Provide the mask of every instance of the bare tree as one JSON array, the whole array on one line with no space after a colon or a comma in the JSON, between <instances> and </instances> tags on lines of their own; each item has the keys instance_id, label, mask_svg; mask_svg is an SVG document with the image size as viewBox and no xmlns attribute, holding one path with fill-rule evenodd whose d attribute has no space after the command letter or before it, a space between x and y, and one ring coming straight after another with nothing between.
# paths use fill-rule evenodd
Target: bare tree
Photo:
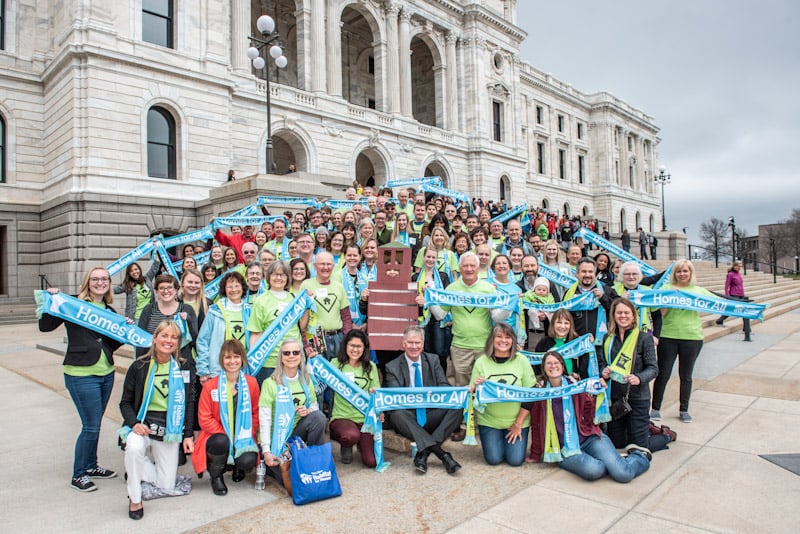
<instances>
[{"instance_id":1,"label":"bare tree","mask_svg":"<svg viewBox=\"0 0 800 534\"><path fill-rule=\"evenodd\" d=\"M699 234L703 248L701 255L704 259L709 259L720 258L731 255L730 230L728 223L714 217L701 223Z\"/></svg>"}]
</instances>

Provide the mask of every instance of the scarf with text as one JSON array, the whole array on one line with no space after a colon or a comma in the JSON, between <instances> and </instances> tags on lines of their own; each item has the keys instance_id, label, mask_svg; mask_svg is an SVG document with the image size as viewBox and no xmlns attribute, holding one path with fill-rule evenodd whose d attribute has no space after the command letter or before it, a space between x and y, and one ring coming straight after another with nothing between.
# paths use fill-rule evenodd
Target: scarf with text
<instances>
[{"instance_id":1,"label":"scarf with text","mask_svg":"<svg viewBox=\"0 0 800 534\"><path fill-rule=\"evenodd\" d=\"M285 223L286 219L282 216L229 216L215 218L213 222L213 228L216 230L225 227L229 227L238 226L242 227L247 226L260 226L264 223L273 223L277 220L283 220Z\"/></svg>"},{"instance_id":2,"label":"scarf with text","mask_svg":"<svg viewBox=\"0 0 800 534\"><path fill-rule=\"evenodd\" d=\"M368 288L368 281L363 272L359 269L356 270L356 282L353 281L353 277L345 268L342 272L342 282L350 304L349 308L352 318L353 324L360 326L366 321L366 317L360 312L359 306L360 296L364 289Z\"/></svg>"},{"instance_id":3,"label":"scarf with text","mask_svg":"<svg viewBox=\"0 0 800 534\"><path fill-rule=\"evenodd\" d=\"M119 342L141 348L151 347L152 342L152 335L134 324L128 324L126 318L106 309L63 293L52 294L47 291L35 290L34 295L37 306L36 313L39 318L44 313L60 318L106 336Z\"/></svg>"},{"instance_id":4,"label":"scarf with text","mask_svg":"<svg viewBox=\"0 0 800 534\"><path fill-rule=\"evenodd\" d=\"M590 334L585 334L557 348L550 349L556 351L561 355L564 360L575 359L590 351L594 351L594 344ZM527 358L532 365L541 365L543 358L546 353L537 353L525 351L519 351L519 353Z\"/></svg>"},{"instance_id":5,"label":"scarf with text","mask_svg":"<svg viewBox=\"0 0 800 534\"><path fill-rule=\"evenodd\" d=\"M257 200L257 206L268 205L305 205L313 207L320 210L323 206L315 197L298 197L276 196L259 196Z\"/></svg>"},{"instance_id":6,"label":"scarf with text","mask_svg":"<svg viewBox=\"0 0 800 534\"><path fill-rule=\"evenodd\" d=\"M163 244L166 248L170 248L192 242L203 241L214 238L212 229L209 225L200 229L188 232L163 239Z\"/></svg>"},{"instance_id":7,"label":"scarf with text","mask_svg":"<svg viewBox=\"0 0 800 534\"><path fill-rule=\"evenodd\" d=\"M428 183L433 185L442 186L442 179L438 176L431 176L429 177L425 177L402 179L396 179L387 181L384 187L391 188L413 186L420 185Z\"/></svg>"},{"instance_id":8,"label":"scarf with text","mask_svg":"<svg viewBox=\"0 0 800 534\"><path fill-rule=\"evenodd\" d=\"M226 373L220 373L218 380L218 392L220 419L226 434L229 438L229 448L228 463L232 464L236 458L247 452L260 452L253 438L252 417L252 409L250 393L243 369L239 373L237 385L238 392L236 396L235 417L235 427L232 432L230 418L234 408L229 404L228 385Z\"/></svg>"},{"instance_id":9,"label":"scarf with text","mask_svg":"<svg viewBox=\"0 0 800 534\"><path fill-rule=\"evenodd\" d=\"M106 269L111 277L112 276L121 271L140 258L152 252L155 247L155 239L149 239L125 254L117 260L108 265Z\"/></svg>"},{"instance_id":10,"label":"scarf with text","mask_svg":"<svg viewBox=\"0 0 800 534\"><path fill-rule=\"evenodd\" d=\"M434 305L447 306L474 307L491 309L500 308L515 312L519 304L519 298L517 295L505 294L477 294L461 292L455 292L437 289L426 288L424 294L425 299L424 308Z\"/></svg>"},{"instance_id":11,"label":"scarf with text","mask_svg":"<svg viewBox=\"0 0 800 534\"><path fill-rule=\"evenodd\" d=\"M604 249L620 259L637 263L640 267L642 271L647 277L656 274L658 271L649 265L645 263L628 252L606 240L597 234L584 227L578 230L575 234L575 238L581 238L585 241L594 244L599 248Z\"/></svg>"},{"instance_id":12,"label":"scarf with text","mask_svg":"<svg viewBox=\"0 0 800 534\"><path fill-rule=\"evenodd\" d=\"M166 432L163 438L163 442L180 443L183 437L186 397L183 375L176 359L170 358L168 381L168 396L166 426ZM157 367L156 361L153 357L149 362L148 375L145 382L141 406L137 415L137 420L141 422L145 421L147 413L155 387L155 375ZM121 439L125 441L132 429L125 424L118 432Z\"/></svg>"},{"instance_id":13,"label":"scarf with text","mask_svg":"<svg viewBox=\"0 0 800 534\"><path fill-rule=\"evenodd\" d=\"M595 295L590 291L574 296L574 292L569 299L566 294L564 301L551 304L543 304L526 300L522 301L525 309L531 309L539 312L552 313L560 309L565 309L569 311L587 311L598 307L598 301Z\"/></svg>"},{"instance_id":14,"label":"scarf with text","mask_svg":"<svg viewBox=\"0 0 800 534\"><path fill-rule=\"evenodd\" d=\"M567 288L571 287L573 284L577 283L577 279L573 276L559 272L560 271L540 262L538 274L543 277L562 287Z\"/></svg>"},{"instance_id":15,"label":"scarf with text","mask_svg":"<svg viewBox=\"0 0 800 534\"><path fill-rule=\"evenodd\" d=\"M675 289L662 290L648 291L631 291L629 295L634 305L655 308L669 308L711 313L740 318L763 320L763 313L768 305L764 304L758 304L701 295Z\"/></svg>"},{"instance_id":16,"label":"scarf with text","mask_svg":"<svg viewBox=\"0 0 800 534\"><path fill-rule=\"evenodd\" d=\"M301 291L293 301L287 306L281 312L270 325L261 335L253 346L247 351L248 374L256 375L268 357L285 336L292 326L294 326L308 309L317 310L313 300L306 291Z\"/></svg>"},{"instance_id":17,"label":"scarf with text","mask_svg":"<svg viewBox=\"0 0 800 534\"><path fill-rule=\"evenodd\" d=\"M293 396L290 387L277 383L275 405L275 412L270 444L270 453L274 456L280 456L293 429L296 409ZM305 405L307 409L310 405L310 394L308 385L303 380L302 376L298 376L298 380L305 396L306 401Z\"/></svg>"},{"instance_id":18,"label":"scarf with text","mask_svg":"<svg viewBox=\"0 0 800 534\"><path fill-rule=\"evenodd\" d=\"M640 332L638 328L634 328L624 341L616 357L612 361L611 354L611 348L613 344L613 336L609 335L605 341L604 346L604 350L610 371L610 378L615 381L622 384L627 384L625 377L631 374L633 365L636 346ZM608 392L610 393L610 383Z\"/></svg>"}]
</instances>

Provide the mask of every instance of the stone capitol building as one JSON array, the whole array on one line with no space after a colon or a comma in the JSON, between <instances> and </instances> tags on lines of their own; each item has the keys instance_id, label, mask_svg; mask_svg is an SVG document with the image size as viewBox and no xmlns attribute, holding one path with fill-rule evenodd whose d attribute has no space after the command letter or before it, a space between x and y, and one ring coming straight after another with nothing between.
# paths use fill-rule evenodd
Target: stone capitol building
<instances>
[{"instance_id":1,"label":"stone capitol building","mask_svg":"<svg viewBox=\"0 0 800 534\"><path fill-rule=\"evenodd\" d=\"M0 0L0 299L30 299L43 274L51 284L74 292L86 269L109 263L154 234L172 235L205 225L211 216L232 211L252 202L257 194L337 195L354 181L378 186L392 179L439 175L445 186L475 197L546 207L549 211L596 218L613 233L640 227L653 232L662 213L655 183L658 131L653 118L607 92L585 93L526 62L519 54L526 21L517 19L517 0L112 0ZM259 15L271 15L288 65L280 70L265 51L266 69L255 70L246 54ZM267 173L267 131L273 138L273 173ZM235 169L238 181L226 184L228 169ZM271 125L267 128L267 89L271 103ZM296 165L297 173L285 175L290 164Z\"/></svg>"}]
</instances>

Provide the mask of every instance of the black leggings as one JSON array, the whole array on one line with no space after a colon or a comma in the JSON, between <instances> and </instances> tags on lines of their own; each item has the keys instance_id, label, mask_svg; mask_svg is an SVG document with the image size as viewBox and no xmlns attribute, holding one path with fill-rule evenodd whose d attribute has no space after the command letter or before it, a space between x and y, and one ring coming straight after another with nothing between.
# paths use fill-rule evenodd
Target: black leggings
<instances>
[{"instance_id":1,"label":"black leggings","mask_svg":"<svg viewBox=\"0 0 800 534\"><path fill-rule=\"evenodd\" d=\"M207 469L209 473L212 477L221 476L224 472L227 464L230 442L228 436L224 434L214 434L206 441ZM234 467L247 472L254 468L258 459L258 454L255 452L247 452L234 459Z\"/></svg>"},{"instance_id":2,"label":"black leggings","mask_svg":"<svg viewBox=\"0 0 800 534\"><path fill-rule=\"evenodd\" d=\"M659 374L655 380L653 390L652 409L660 410L666 388L676 359L679 359L680 399L680 412L687 412L692 390L692 381L693 369L703 345L703 340L684 340L661 337L659 341L657 353L658 359Z\"/></svg>"}]
</instances>

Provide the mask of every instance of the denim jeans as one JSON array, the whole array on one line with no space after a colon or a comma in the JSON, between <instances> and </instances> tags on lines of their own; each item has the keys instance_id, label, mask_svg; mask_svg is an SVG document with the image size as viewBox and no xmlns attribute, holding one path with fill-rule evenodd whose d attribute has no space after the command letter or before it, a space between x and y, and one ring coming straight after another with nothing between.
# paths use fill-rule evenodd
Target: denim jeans
<instances>
[{"instance_id":1,"label":"denim jeans","mask_svg":"<svg viewBox=\"0 0 800 534\"><path fill-rule=\"evenodd\" d=\"M617 482L626 483L649 469L650 463L646 456L642 453L637 451L624 458L617 452L608 436L603 433L599 436L593 435L586 438L581 446L582 454L575 455L565 459L560 463L560 467L589 481L598 479L608 474Z\"/></svg>"},{"instance_id":2,"label":"denim jeans","mask_svg":"<svg viewBox=\"0 0 800 534\"><path fill-rule=\"evenodd\" d=\"M79 377L64 375L65 385L76 407L82 424L82 428L75 445L73 471L73 478L77 478L97 466L97 449L102 418L114 384L114 372L104 376L93 376Z\"/></svg>"},{"instance_id":3,"label":"denim jeans","mask_svg":"<svg viewBox=\"0 0 800 534\"><path fill-rule=\"evenodd\" d=\"M484 459L490 465L497 465L505 461L512 466L519 466L524 462L527 444L528 440L529 428L522 429L521 438L512 444L507 441L506 436L508 429L497 429L482 425L478 425L478 427Z\"/></svg>"}]
</instances>

